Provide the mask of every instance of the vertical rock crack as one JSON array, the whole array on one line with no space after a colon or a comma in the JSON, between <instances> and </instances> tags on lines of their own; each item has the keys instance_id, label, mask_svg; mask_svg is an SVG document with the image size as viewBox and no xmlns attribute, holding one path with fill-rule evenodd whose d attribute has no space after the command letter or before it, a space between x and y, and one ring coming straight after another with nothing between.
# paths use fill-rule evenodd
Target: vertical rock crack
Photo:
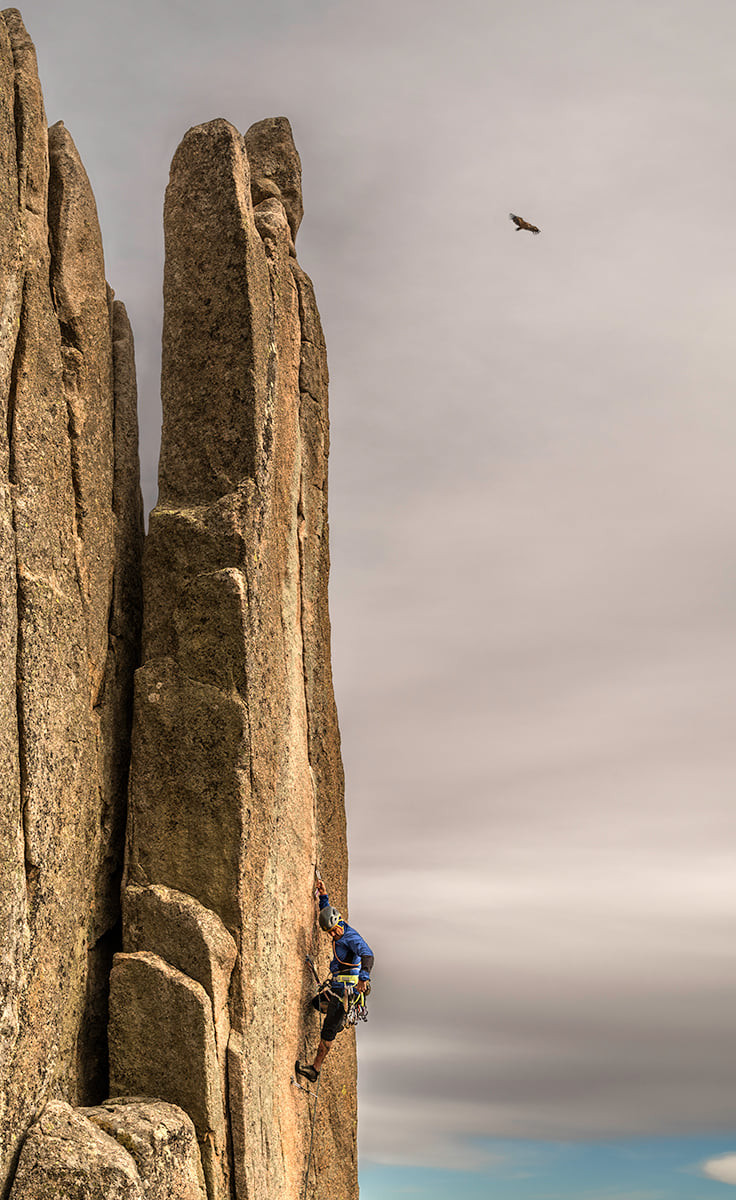
<instances>
[{"instance_id":1,"label":"vertical rock crack","mask_svg":"<svg viewBox=\"0 0 736 1200\"><path fill-rule=\"evenodd\" d=\"M16 402L25 348L25 336L27 301L27 285L25 275L22 284L20 313L11 369L7 414L8 472L11 489L11 503L12 525L15 544L16 590L16 679L15 686L20 798L24 847L24 860L27 893L37 878L38 866L33 860L27 809L27 769L26 760L27 746L23 691L24 685L23 665L24 653L23 630L23 586L21 565L18 552L17 523L18 519L17 504L18 475L15 451L15 422Z\"/></svg>"}]
</instances>

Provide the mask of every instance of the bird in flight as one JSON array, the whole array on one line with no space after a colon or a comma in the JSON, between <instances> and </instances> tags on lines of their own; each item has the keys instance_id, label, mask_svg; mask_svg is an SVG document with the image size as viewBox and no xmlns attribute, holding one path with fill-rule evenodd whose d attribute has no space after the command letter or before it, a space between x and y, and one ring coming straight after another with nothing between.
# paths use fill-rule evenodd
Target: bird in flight
<instances>
[{"instance_id":1,"label":"bird in flight","mask_svg":"<svg viewBox=\"0 0 736 1200\"><path fill-rule=\"evenodd\" d=\"M516 226L518 231L522 230L526 230L534 234L540 234L540 229L534 225L531 224L519 216L510 212L509 216Z\"/></svg>"}]
</instances>

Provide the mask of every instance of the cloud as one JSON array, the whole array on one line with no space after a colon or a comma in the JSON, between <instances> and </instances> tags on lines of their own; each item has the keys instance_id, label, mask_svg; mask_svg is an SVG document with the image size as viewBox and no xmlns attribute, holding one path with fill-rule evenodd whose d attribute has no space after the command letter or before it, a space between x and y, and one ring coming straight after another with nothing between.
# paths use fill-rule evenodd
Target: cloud
<instances>
[{"instance_id":1,"label":"cloud","mask_svg":"<svg viewBox=\"0 0 736 1200\"><path fill-rule=\"evenodd\" d=\"M735 912L732 790L736 777L728 715L733 709L736 632L729 579L733 528L725 500L734 483L718 468L707 496L679 495L678 469L704 450L670 437L664 462L614 447L600 448L594 469L565 460L526 458L484 487L474 484L399 512L384 540L386 559L406 570L406 592L397 591L391 570L360 572L351 599L362 613L360 669L339 670L352 838L351 916L378 951L371 1023L360 1039L362 1153L364 1157L461 1162L467 1136L573 1139L693 1131L718 1126L732 1086L722 1048L733 1035L732 995L736 974L728 949ZM624 497L615 490L618 477L628 480Z\"/></svg>"},{"instance_id":2,"label":"cloud","mask_svg":"<svg viewBox=\"0 0 736 1200\"><path fill-rule=\"evenodd\" d=\"M725 1183L736 1185L736 1152L708 1159L701 1164L702 1173L709 1178Z\"/></svg>"},{"instance_id":3,"label":"cloud","mask_svg":"<svg viewBox=\"0 0 736 1200\"><path fill-rule=\"evenodd\" d=\"M684 439L672 429L657 436L642 417L639 448L597 445L594 465L562 452L507 461L485 485L474 482L399 510L383 539L384 562L356 570L346 610L357 623L361 644L348 672L337 659L351 830L351 915L378 952L370 1028L360 1033L361 1153L378 1161L461 1163L468 1136L574 1139L691 1133L720 1127L733 1087L723 1049L733 1038L732 994L736 976L728 945L735 913L732 792L736 777L729 717L736 702L732 564L734 483L715 441ZM684 482L696 461L695 480L714 470L697 497Z\"/></svg>"}]
</instances>

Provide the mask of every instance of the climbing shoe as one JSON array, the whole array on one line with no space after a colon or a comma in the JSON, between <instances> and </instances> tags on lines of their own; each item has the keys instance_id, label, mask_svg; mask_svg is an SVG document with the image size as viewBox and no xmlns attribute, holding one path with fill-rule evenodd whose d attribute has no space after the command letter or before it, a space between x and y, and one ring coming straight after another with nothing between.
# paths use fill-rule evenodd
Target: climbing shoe
<instances>
[{"instance_id":1,"label":"climbing shoe","mask_svg":"<svg viewBox=\"0 0 736 1200\"><path fill-rule=\"evenodd\" d=\"M295 1071L297 1075L301 1075L312 1083L316 1082L319 1076L319 1072L311 1065L303 1065L298 1061L295 1062Z\"/></svg>"}]
</instances>

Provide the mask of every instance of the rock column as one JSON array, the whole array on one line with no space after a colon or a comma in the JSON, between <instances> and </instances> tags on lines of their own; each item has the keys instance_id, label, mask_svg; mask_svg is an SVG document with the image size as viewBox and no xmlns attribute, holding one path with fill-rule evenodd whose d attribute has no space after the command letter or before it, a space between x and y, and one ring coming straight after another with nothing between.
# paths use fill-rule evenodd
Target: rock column
<instances>
[{"instance_id":1,"label":"rock column","mask_svg":"<svg viewBox=\"0 0 736 1200\"><path fill-rule=\"evenodd\" d=\"M152 515L144 562L144 664L137 673L125 896L124 951L114 965L111 1004L111 1087L113 1094L142 1090L185 1108L197 1129L210 1200L295 1200L303 1194L309 1127L308 1097L290 1082L295 1058L315 1049L319 1026L316 1014L304 1015L311 982L303 959L318 946L314 920L314 867L318 861L344 911L347 867L342 772L330 667L326 467L328 446L327 375L324 342L311 286L295 260L294 241L302 214L300 164L286 119L262 121L243 137L223 119L189 130L173 160L165 210L166 249L162 389L164 417L157 506ZM324 1072L314 1165L322 1194L356 1197L354 1034L344 1033ZM160 1033L141 1036L141 1020Z\"/></svg>"},{"instance_id":2,"label":"rock column","mask_svg":"<svg viewBox=\"0 0 736 1200\"><path fill-rule=\"evenodd\" d=\"M107 980L117 926L133 671L138 657L139 581L142 521L138 476L132 343L123 308L112 301L106 285L100 233L92 190L71 138L61 123L47 130L34 50L16 9L0 16L0 590L0 1002L0 1192L4 1187L23 1135L49 1095L77 1103L93 1102L107 1094Z\"/></svg>"}]
</instances>

